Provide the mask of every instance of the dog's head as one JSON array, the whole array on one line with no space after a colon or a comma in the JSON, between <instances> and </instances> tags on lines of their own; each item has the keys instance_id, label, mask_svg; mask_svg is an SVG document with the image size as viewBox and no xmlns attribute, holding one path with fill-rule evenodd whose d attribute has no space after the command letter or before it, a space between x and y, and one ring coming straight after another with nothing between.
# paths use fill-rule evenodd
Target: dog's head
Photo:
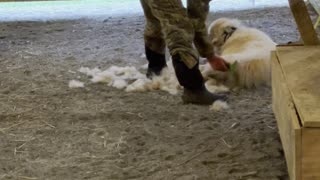
<instances>
[{"instance_id":1,"label":"dog's head","mask_svg":"<svg viewBox=\"0 0 320 180\"><path fill-rule=\"evenodd\" d=\"M209 38L214 47L219 48L221 47L236 30L242 26L242 24L237 20L235 19L221 18L216 20L211 23L208 30Z\"/></svg>"}]
</instances>

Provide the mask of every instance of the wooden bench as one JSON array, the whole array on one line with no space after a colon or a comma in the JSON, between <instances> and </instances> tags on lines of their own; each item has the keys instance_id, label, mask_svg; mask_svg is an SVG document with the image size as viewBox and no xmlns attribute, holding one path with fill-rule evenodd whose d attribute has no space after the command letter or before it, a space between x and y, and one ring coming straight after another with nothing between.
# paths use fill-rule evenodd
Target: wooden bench
<instances>
[{"instance_id":1,"label":"wooden bench","mask_svg":"<svg viewBox=\"0 0 320 180\"><path fill-rule=\"evenodd\" d=\"M289 174L291 180L320 180L320 49L318 37L315 31L303 0L289 0L290 7L297 24L303 43L299 45L282 46L278 46L275 52L272 52L272 81L273 109L277 122L280 136L285 154Z\"/></svg>"},{"instance_id":2,"label":"wooden bench","mask_svg":"<svg viewBox=\"0 0 320 180\"><path fill-rule=\"evenodd\" d=\"M320 21L320 0L309 0L310 4L311 4L318 14L318 17L316 22L314 26L314 29L317 29L318 25L319 27Z\"/></svg>"}]
</instances>

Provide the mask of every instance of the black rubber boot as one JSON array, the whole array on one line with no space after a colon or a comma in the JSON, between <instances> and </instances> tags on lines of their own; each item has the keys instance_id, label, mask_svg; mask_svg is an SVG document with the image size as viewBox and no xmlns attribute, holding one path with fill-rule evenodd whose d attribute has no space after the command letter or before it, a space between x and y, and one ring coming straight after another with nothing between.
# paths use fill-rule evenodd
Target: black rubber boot
<instances>
[{"instance_id":1,"label":"black rubber boot","mask_svg":"<svg viewBox=\"0 0 320 180\"><path fill-rule=\"evenodd\" d=\"M160 54L151 50L151 49L146 46L145 45L145 49L146 57L149 63L148 66L148 68L146 76L151 79L153 75L160 75L161 72L163 68L167 66L166 63L165 55L164 54Z\"/></svg>"},{"instance_id":2,"label":"black rubber boot","mask_svg":"<svg viewBox=\"0 0 320 180\"><path fill-rule=\"evenodd\" d=\"M201 73L199 69L199 65L196 65L194 68L190 69L182 62L180 56L177 54L172 57L172 60L178 81L179 81L180 85L184 87L184 91L182 97L183 102L186 103L209 105L213 103L217 100L221 100L223 101L227 100L227 96L226 95L214 94L208 91L204 84L204 80Z\"/></svg>"}]
</instances>

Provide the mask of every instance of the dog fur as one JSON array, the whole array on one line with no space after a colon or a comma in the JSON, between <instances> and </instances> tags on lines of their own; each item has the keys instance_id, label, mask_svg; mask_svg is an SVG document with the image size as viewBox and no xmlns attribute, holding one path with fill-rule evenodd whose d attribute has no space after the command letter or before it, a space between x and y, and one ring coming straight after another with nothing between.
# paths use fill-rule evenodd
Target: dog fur
<instances>
[{"instance_id":1,"label":"dog fur","mask_svg":"<svg viewBox=\"0 0 320 180\"><path fill-rule=\"evenodd\" d=\"M234 73L230 72L218 72L213 70L208 63L204 67L200 67L205 78L212 77L220 81L222 81L227 85L233 87L238 86L236 87L251 88L263 85L270 85L271 76L270 67L271 51L275 50L276 44L270 37L263 32L257 29L248 27L244 25L238 20L225 18L220 18L211 23L208 30L209 37L214 47L216 53L225 59L230 65L237 61L237 65Z\"/></svg>"}]
</instances>

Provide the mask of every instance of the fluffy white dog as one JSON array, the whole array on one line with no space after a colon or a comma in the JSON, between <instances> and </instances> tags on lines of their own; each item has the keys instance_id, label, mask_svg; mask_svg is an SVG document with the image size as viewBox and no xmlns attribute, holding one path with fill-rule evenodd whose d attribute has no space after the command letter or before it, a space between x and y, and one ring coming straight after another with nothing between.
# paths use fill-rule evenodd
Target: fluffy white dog
<instances>
[{"instance_id":1,"label":"fluffy white dog","mask_svg":"<svg viewBox=\"0 0 320 180\"><path fill-rule=\"evenodd\" d=\"M238 63L234 66L234 71L225 73L213 71L208 63L200 68L205 78L212 77L219 81L223 81L227 85L234 87L234 86L248 88L257 87L261 85L270 85L271 74L270 67L271 51L275 50L276 44L270 37L260 30L244 26L240 21L234 19L220 18L213 22L209 27L209 37L215 49L215 52L224 58L229 64Z\"/></svg>"}]
</instances>

